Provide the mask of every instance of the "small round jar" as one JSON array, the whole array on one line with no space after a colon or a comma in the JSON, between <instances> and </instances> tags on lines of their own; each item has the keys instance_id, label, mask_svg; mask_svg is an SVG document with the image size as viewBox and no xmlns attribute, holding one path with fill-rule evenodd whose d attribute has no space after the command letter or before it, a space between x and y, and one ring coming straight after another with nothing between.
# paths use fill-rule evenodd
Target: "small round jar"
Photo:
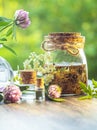
<instances>
[{"instance_id":1,"label":"small round jar","mask_svg":"<svg viewBox=\"0 0 97 130\"><path fill-rule=\"evenodd\" d=\"M81 33L73 32L63 32L59 33L51 33L47 36L44 37L44 40L42 44L42 48L51 55L53 60L46 64L51 64L52 61L54 66L55 66L55 70L53 73L54 77L50 83L48 84L58 84L62 89L62 95L69 95L73 94L74 95L78 95L83 93L81 90L79 82L83 82L83 83L87 84L88 76L87 67L87 63L85 55L84 50L85 37L80 35L82 34Z\"/></svg>"}]
</instances>

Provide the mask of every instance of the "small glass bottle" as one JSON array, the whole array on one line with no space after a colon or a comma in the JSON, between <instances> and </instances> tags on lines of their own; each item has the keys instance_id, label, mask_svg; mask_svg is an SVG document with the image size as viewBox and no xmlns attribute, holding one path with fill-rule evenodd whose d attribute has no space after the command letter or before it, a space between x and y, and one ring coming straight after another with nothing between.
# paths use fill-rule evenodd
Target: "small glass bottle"
<instances>
[{"instance_id":1,"label":"small glass bottle","mask_svg":"<svg viewBox=\"0 0 97 130\"><path fill-rule=\"evenodd\" d=\"M13 72L12 68L8 62L2 57L0 55L0 83L5 83L13 80Z\"/></svg>"},{"instance_id":2,"label":"small glass bottle","mask_svg":"<svg viewBox=\"0 0 97 130\"><path fill-rule=\"evenodd\" d=\"M36 71L32 70L19 70L19 75L20 73L19 77L20 75L20 83L21 81L20 85L25 88L25 87L29 87L28 88L26 92L22 94L22 100L26 100L27 102L31 101L32 103L35 99L35 87L36 83L37 75Z\"/></svg>"},{"instance_id":3,"label":"small glass bottle","mask_svg":"<svg viewBox=\"0 0 97 130\"><path fill-rule=\"evenodd\" d=\"M37 75L36 71L30 70L21 70L19 71L20 73L21 82L24 84L31 84L35 85L36 83L36 79Z\"/></svg>"},{"instance_id":4,"label":"small glass bottle","mask_svg":"<svg viewBox=\"0 0 97 130\"><path fill-rule=\"evenodd\" d=\"M81 33L73 32L64 32L60 33L51 33L47 36L44 37L44 41L42 44L42 48L52 56L52 61L46 64L51 64L52 62L55 67L55 71L53 73L54 78L52 80L49 84L58 84L62 89L62 96L67 95L78 95L83 93L81 90L79 82L83 82L83 83L87 84L88 77L88 73L86 57L85 56L84 49L85 37L80 35L82 34Z\"/></svg>"},{"instance_id":5,"label":"small glass bottle","mask_svg":"<svg viewBox=\"0 0 97 130\"><path fill-rule=\"evenodd\" d=\"M35 89L36 95L36 101L43 102L41 101L45 101L45 92L44 83L44 79L42 78L37 78L37 81Z\"/></svg>"}]
</instances>

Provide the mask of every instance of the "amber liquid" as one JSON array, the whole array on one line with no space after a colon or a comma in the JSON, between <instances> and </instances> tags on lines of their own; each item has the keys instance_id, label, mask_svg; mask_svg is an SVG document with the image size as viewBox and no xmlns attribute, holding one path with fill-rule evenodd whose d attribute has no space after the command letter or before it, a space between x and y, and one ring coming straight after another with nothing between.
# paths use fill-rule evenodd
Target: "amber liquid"
<instances>
[{"instance_id":1,"label":"amber liquid","mask_svg":"<svg viewBox=\"0 0 97 130\"><path fill-rule=\"evenodd\" d=\"M82 64L84 65L80 65L64 66L56 66L56 70L54 74L54 78L50 84L57 84L62 88L62 92L63 96L65 94L73 94L77 95L82 94L84 93L82 92L80 87L79 82L83 82L83 83L87 84L87 76L86 69L86 65Z\"/></svg>"}]
</instances>

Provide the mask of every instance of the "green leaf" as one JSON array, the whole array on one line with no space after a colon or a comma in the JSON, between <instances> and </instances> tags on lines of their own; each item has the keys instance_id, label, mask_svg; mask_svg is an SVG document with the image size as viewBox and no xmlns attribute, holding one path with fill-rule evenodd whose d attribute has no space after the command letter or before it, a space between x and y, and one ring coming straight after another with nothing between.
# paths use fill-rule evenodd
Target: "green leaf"
<instances>
[{"instance_id":1,"label":"green leaf","mask_svg":"<svg viewBox=\"0 0 97 130\"><path fill-rule=\"evenodd\" d=\"M89 95L92 95L92 90L89 84L88 87L87 85Z\"/></svg>"},{"instance_id":2,"label":"green leaf","mask_svg":"<svg viewBox=\"0 0 97 130\"><path fill-rule=\"evenodd\" d=\"M60 102L64 102L66 100L63 98L53 98L48 95L48 98L53 101Z\"/></svg>"},{"instance_id":3,"label":"green leaf","mask_svg":"<svg viewBox=\"0 0 97 130\"><path fill-rule=\"evenodd\" d=\"M7 39L3 37L4 38L0 38L0 41L7 41Z\"/></svg>"},{"instance_id":4,"label":"green leaf","mask_svg":"<svg viewBox=\"0 0 97 130\"><path fill-rule=\"evenodd\" d=\"M16 26L17 25L13 24L13 33L12 31L13 34L12 35L13 39L17 40L16 39Z\"/></svg>"},{"instance_id":5,"label":"green leaf","mask_svg":"<svg viewBox=\"0 0 97 130\"><path fill-rule=\"evenodd\" d=\"M81 100L90 99L92 99L92 96L88 95L87 96L83 96L77 99Z\"/></svg>"},{"instance_id":6,"label":"green leaf","mask_svg":"<svg viewBox=\"0 0 97 130\"><path fill-rule=\"evenodd\" d=\"M13 25L13 22L10 23L4 26L3 25L1 29L0 27L0 32L1 32Z\"/></svg>"},{"instance_id":7,"label":"green leaf","mask_svg":"<svg viewBox=\"0 0 97 130\"><path fill-rule=\"evenodd\" d=\"M4 17L0 17L0 26L5 26L9 24L11 21L12 23L12 19L9 19Z\"/></svg>"},{"instance_id":8,"label":"green leaf","mask_svg":"<svg viewBox=\"0 0 97 130\"><path fill-rule=\"evenodd\" d=\"M23 89L22 94L25 94L35 92L35 90L24 90Z\"/></svg>"},{"instance_id":9,"label":"green leaf","mask_svg":"<svg viewBox=\"0 0 97 130\"><path fill-rule=\"evenodd\" d=\"M92 84L94 85L94 88L97 88L97 80L96 82L93 78L92 80Z\"/></svg>"},{"instance_id":10,"label":"green leaf","mask_svg":"<svg viewBox=\"0 0 97 130\"><path fill-rule=\"evenodd\" d=\"M13 27L9 28L9 29L6 34L6 36L10 36L11 35L13 31Z\"/></svg>"},{"instance_id":11,"label":"green leaf","mask_svg":"<svg viewBox=\"0 0 97 130\"><path fill-rule=\"evenodd\" d=\"M86 86L87 85L82 82L80 82L80 87L82 90L84 92L88 95L92 96L92 95L94 91L92 90L90 85Z\"/></svg>"},{"instance_id":12,"label":"green leaf","mask_svg":"<svg viewBox=\"0 0 97 130\"><path fill-rule=\"evenodd\" d=\"M92 95L93 98L97 98L97 93L96 93Z\"/></svg>"},{"instance_id":13,"label":"green leaf","mask_svg":"<svg viewBox=\"0 0 97 130\"><path fill-rule=\"evenodd\" d=\"M79 82L80 86L80 88L81 88L83 92L88 93L88 89L86 85L87 84L82 83L84 82Z\"/></svg>"},{"instance_id":14,"label":"green leaf","mask_svg":"<svg viewBox=\"0 0 97 130\"><path fill-rule=\"evenodd\" d=\"M3 96L4 95L0 94L0 103L3 99Z\"/></svg>"},{"instance_id":15,"label":"green leaf","mask_svg":"<svg viewBox=\"0 0 97 130\"><path fill-rule=\"evenodd\" d=\"M96 93L97 95L97 89L93 91ZM95 88L94 87L94 89L95 89Z\"/></svg>"},{"instance_id":16,"label":"green leaf","mask_svg":"<svg viewBox=\"0 0 97 130\"><path fill-rule=\"evenodd\" d=\"M29 87L30 86L19 86L20 90L23 91L27 90Z\"/></svg>"},{"instance_id":17,"label":"green leaf","mask_svg":"<svg viewBox=\"0 0 97 130\"><path fill-rule=\"evenodd\" d=\"M15 51L9 47L2 43L3 47L10 51L11 52L15 55L17 55Z\"/></svg>"}]
</instances>

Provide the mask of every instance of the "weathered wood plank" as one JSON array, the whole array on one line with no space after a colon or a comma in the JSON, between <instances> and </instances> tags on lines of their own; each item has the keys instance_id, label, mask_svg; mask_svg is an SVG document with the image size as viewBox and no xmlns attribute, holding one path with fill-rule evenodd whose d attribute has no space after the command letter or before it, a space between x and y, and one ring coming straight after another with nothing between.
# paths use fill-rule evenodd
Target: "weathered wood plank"
<instances>
[{"instance_id":1,"label":"weathered wood plank","mask_svg":"<svg viewBox=\"0 0 97 130\"><path fill-rule=\"evenodd\" d=\"M41 103L32 102L26 103L28 102L23 102L20 104L4 104L0 105L0 130L12 130L10 129L19 130L38 130L42 129L51 130L88 130L97 129L97 99L87 100L78 100L78 98L76 97L66 97L66 101L61 103L57 102L48 101Z\"/></svg>"}]
</instances>

